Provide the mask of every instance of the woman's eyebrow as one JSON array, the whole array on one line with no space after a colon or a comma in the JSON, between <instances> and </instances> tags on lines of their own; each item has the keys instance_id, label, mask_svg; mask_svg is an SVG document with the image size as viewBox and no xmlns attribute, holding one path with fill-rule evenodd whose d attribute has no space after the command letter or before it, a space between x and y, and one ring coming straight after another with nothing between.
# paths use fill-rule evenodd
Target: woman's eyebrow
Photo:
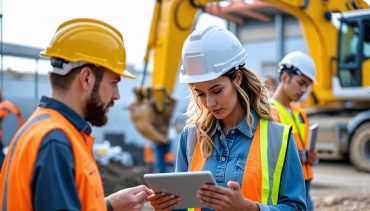
<instances>
[{"instance_id":1,"label":"woman's eyebrow","mask_svg":"<svg viewBox=\"0 0 370 211\"><path fill-rule=\"evenodd\" d=\"M207 89L210 90L211 90L218 87L219 86L221 86L221 84L217 84L209 88ZM203 91L201 90L194 88L195 91Z\"/></svg>"}]
</instances>

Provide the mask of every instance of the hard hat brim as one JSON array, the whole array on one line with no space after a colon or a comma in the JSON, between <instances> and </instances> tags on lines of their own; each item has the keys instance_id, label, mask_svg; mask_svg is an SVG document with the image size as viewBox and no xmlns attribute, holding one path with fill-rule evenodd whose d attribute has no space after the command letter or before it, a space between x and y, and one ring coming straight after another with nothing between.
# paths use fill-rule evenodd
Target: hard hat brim
<instances>
[{"instance_id":1,"label":"hard hat brim","mask_svg":"<svg viewBox=\"0 0 370 211\"><path fill-rule=\"evenodd\" d=\"M133 74L126 70L124 70L122 74L119 74L123 77L133 79L134 79L138 78Z\"/></svg>"},{"instance_id":2,"label":"hard hat brim","mask_svg":"<svg viewBox=\"0 0 370 211\"><path fill-rule=\"evenodd\" d=\"M108 68L107 69L109 70L117 74L118 74L123 77L132 79L136 79L137 77L133 74L127 70L123 70L122 73L119 73L115 71ZM40 56L46 58L52 58L53 56L54 55L49 55L45 50L40 52Z\"/></svg>"}]
</instances>

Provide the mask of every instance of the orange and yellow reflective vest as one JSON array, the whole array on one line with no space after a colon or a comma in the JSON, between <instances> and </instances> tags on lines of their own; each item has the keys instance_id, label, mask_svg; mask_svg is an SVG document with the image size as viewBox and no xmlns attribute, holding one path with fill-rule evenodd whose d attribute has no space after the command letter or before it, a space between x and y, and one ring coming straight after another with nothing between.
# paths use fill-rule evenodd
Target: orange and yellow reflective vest
<instances>
[{"instance_id":1,"label":"orange and yellow reflective vest","mask_svg":"<svg viewBox=\"0 0 370 211\"><path fill-rule=\"evenodd\" d=\"M308 148L308 144L309 124L306 112L301 108L297 106L292 103L290 103L289 107L292 112L292 116L289 112L281 103L274 99L271 99L271 103L274 105L277 110L279 115L278 120L280 123L292 126L294 137L297 147L299 151L304 153ZM305 162L302 165L305 180L312 180L313 176L312 166L309 163Z\"/></svg>"},{"instance_id":2,"label":"orange and yellow reflective vest","mask_svg":"<svg viewBox=\"0 0 370 211\"><path fill-rule=\"evenodd\" d=\"M18 108L12 103L9 101L5 100L5 101L0 102L0 120L1 120L7 117L9 113L10 112L17 116L18 121L18 125L20 128L23 124L24 123L22 114ZM0 140L2 137L2 131L0 126Z\"/></svg>"},{"instance_id":3,"label":"orange and yellow reflective vest","mask_svg":"<svg viewBox=\"0 0 370 211\"><path fill-rule=\"evenodd\" d=\"M44 137L48 132L56 129L61 130L65 133L70 142L74 157L75 173L75 182L78 190L78 194L81 204L81 210L91 210L102 211L107 210L101 179L99 172L92 154L93 137L80 132L63 116L55 110L46 108L38 108L16 134L11 142L10 146L3 165L0 177L0 204L2 210L16 210L29 211L33 210L32 203L32 192L31 183L35 161L36 161L40 145Z\"/></svg>"},{"instance_id":4,"label":"orange and yellow reflective vest","mask_svg":"<svg viewBox=\"0 0 370 211\"><path fill-rule=\"evenodd\" d=\"M155 158L155 151L154 153L151 144L146 144L143 149L143 159L146 164L154 164ZM175 157L171 150L164 155L164 159L166 163L175 163Z\"/></svg>"},{"instance_id":5,"label":"orange and yellow reflective vest","mask_svg":"<svg viewBox=\"0 0 370 211\"><path fill-rule=\"evenodd\" d=\"M241 187L244 197L263 204L267 204L276 205L278 201L279 190L280 186L280 181L284 164L291 127L283 125L277 124L275 122L262 119L260 119L252 141L246 164L243 177L243 181ZM199 141L199 136L197 133L197 139L192 157L190 162L190 171L201 171L206 161L201 154L201 151ZM189 208L188 211L199 211L201 208ZM193 140L188 139L188 142Z\"/></svg>"}]
</instances>

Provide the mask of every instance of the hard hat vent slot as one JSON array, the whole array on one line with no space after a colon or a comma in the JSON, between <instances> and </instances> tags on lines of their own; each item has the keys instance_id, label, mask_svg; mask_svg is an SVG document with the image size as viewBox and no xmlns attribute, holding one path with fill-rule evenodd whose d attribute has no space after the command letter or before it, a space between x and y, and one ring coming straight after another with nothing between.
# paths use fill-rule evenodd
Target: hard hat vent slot
<instances>
[{"instance_id":1,"label":"hard hat vent slot","mask_svg":"<svg viewBox=\"0 0 370 211\"><path fill-rule=\"evenodd\" d=\"M207 71L205 68L204 60L204 56L202 55L196 55L192 56L187 56L186 59L186 64L188 68L189 74L190 75L200 75L206 73Z\"/></svg>"}]
</instances>

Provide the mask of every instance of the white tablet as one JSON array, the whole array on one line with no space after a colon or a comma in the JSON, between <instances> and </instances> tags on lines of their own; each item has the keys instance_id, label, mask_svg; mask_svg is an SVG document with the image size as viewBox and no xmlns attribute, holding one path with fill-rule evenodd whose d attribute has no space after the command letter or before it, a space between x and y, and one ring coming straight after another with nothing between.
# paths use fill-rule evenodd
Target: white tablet
<instances>
[{"instance_id":1,"label":"white tablet","mask_svg":"<svg viewBox=\"0 0 370 211\"><path fill-rule=\"evenodd\" d=\"M312 150L316 148L317 136L319 127L318 123L315 123L311 125L310 124L309 137L310 150Z\"/></svg>"},{"instance_id":2,"label":"white tablet","mask_svg":"<svg viewBox=\"0 0 370 211\"><path fill-rule=\"evenodd\" d=\"M204 207L197 198L196 194L203 184L207 183L216 184L215 180L212 175L210 171L199 171L195 172L188 172L166 173L160 173L144 174L144 180L148 186L156 192L162 192L172 194L178 196L182 198L181 203L175 208L197 208Z\"/></svg>"}]
</instances>

